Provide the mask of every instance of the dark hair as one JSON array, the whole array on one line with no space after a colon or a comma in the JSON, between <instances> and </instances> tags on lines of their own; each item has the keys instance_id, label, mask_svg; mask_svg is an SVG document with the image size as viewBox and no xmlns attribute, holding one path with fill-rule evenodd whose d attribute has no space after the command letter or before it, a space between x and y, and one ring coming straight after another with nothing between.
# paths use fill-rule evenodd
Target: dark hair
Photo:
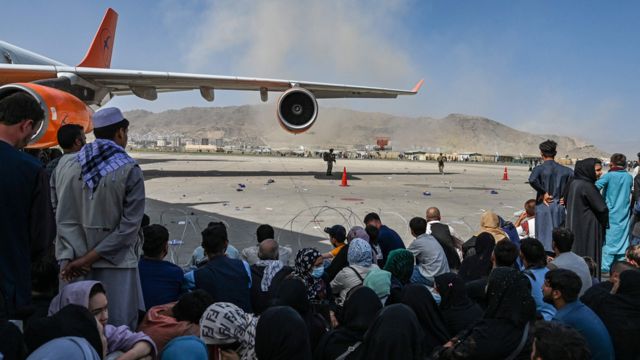
<instances>
[{"instance_id":1,"label":"dark hair","mask_svg":"<svg viewBox=\"0 0 640 360\"><path fill-rule=\"evenodd\" d=\"M585 338L579 332L572 328L555 321L537 321L533 333L533 340L535 344L535 350L532 358L546 360L556 359L571 360L587 360L591 359L591 354Z\"/></svg>"},{"instance_id":2,"label":"dark hair","mask_svg":"<svg viewBox=\"0 0 640 360\"><path fill-rule=\"evenodd\" d=\"M539 148L542 154L546 157L555 157L557 153L556 148L557 148L557 144L555 141L551 140L547 140L539 144Z\"/></svg>"},{"instance_id":3,"label":"dark hair","mask_svg":"<svg viewBox=\"0 0 640 360\"><path fill-rule=\"evenodd\" d=\"M527 215L532 216L536 215L535 214L536 200L534 199L530 199L525 202L524 207L527 214Z\"/></svg>"},{"instance_id":4,"label":"dark hair","mask_svg":"<svg viewBox=\"0 0 640 360\"><path fill-rule=\"evenodd\" d=\"M574 235L570 229L566 228L555 228L552 233L552 240L555 245L558 249L560 253L570 252L574 241Z\"/></svg>"},{"instance_id":5,"label":"dark hair","mask_svg":"<svg viewBox=\"0 0 640 360\"><path fill-rule=\"evenodd\" d=\"M426 227L427 223L425 219L421 217L415 217L410 220L409 225L409 226L411 230L414 234L419 235L424 234L426 231Z\"/></svg>"},{"instance_id":6,"label":"dark hair","mask_svg":"<svg viewBox=\"0 0 640 360\"><path fill-rule=\"evenodd\" d=\"M141 228L143 228L149 225L150 225L150 218L147 214L143 214L143 216L141 222Z\"/></svg>"},{"instance_id":7,"label":"dark hair","mask_svg":"<svg viewBox=\"0 0 640 360\"><path fill-rule=\"evenodd\" d=\"M228 242L228 237L226 229L224 223L218 222L211 222L206 229L202 231L202 246L207 254L219 254L224 253L226 247Z\"/></svg>"},{"instance_id":8,"label":"dark hair","mask_svg":"<svg viewBox=\"0 0 640 360\"><path fill-rule=\"evenodd\" d=\"M367 225L365 228L366 233L369 235L369 240L370 244L374 246L378 245L377 239L379 232L378 228L372 225Z\"/></svg>"},{"instance_id":9,"label":"dark hair","mask_svg":"<svg viewBox=\"0 0 640 360\"><path fill-rule=\"evenodd\" d=\"M630 263L626 261L622 260L618 261L614 261L611 266L610 269L610 275L614 273L615 272L619 274L623 272L623 271L637 269L637 267Z\"/></svg>"},{"instance_id":10,"label":"dark hair","mask_svg":"<svg viewBox=\"0 0 640 360\"><path fill-rule=\"evenodd\" d=\"M266 239L274 239L274 235L275 236L273 227L267 224L263 224L257 227L256 234L258 243L259 243Z\"/></svg>"},{"instance_id":11,"label":"dark hair","mask_svg":"<svg viewBox=\"0 0 640 360\"><path fill-rule=\"evenodd\" d=\"M626 156L623 154L619 153L615 153L611 156L610 161L613 165L614 164L618 166L626 166Z\"/></svg>"},{"instance_id":12,"label":"dark hair","mask_svg":"<svg viewBox=\"0 0 640 360\"><path fill-rule=\"evenodd\" d=\"M633 261L637 264L640 265L640 244L635 244L637 245L632 245L627 248L625 252L626 258Z\"/></svg>"},{"instance_id":13,"label":"dark hair","mask_svg":"<svg viewBox=\"0 0 640 360\"><path fill-rule=\"evenodd\" d=\"M150 257L154 258L160 256L165 246L169 240L169 234L168 230L164 226L157 224L153 224L142 228L144 237L143 248L144 255Z\"/></svg>"},{"instance_id":14,"label":"dark hair","mask_svg":"<svg viewBox=\"0 0 640 360\"><path fill-rule=\"evenodd\" d=\"M79 125L75 124L66 124L59 128L57 135L57 139L58 143L62 149L68 149L73 147L77 139L80 139L83 133L83 127Z\"/></svg>"},{"instance_id":15,"label":"dark hair","mask_svg":"<svg viewBox=\"0 0 640 360\"><path fill-rule=\"evenodd\" d=\"M25 120L32 119L35 127L43 120L45 115L43 110L39 103L31 96L25 92L19 91L0 99L0 123L11 126L11 125L15 125Z\"/></svg>"},{"instance_id":16,"label":"dark hair","mask_svg":"<svg viewBox=\"0 0 640 360\"><path fill-rule=\"evenodd\" d=\"M579 276L573 271L566 269L554 269L548 271L545 275L545 280L547 280L551 289L560 291L565 302L570 303L576 301L582 286L582 282Z\"/></svg>"},{"instance_id":17,"label":"dark hair","mask_svg":"<svg viewBox=\"0 0 640 360\"><path fill-rule=\"evenodd\" d=\"M97 284L93 285L90 291L89 295L89 299L95 295L101 293L106 295L106 291L102 283L95 283Z\"/></svg>"},{"instance_id":18,"label":"dark hair","mask_svg":"<svg viewBox=\"0 0 640 360\"><path fill-rule=\"evenodd\" d=\"M517 246L513 242L506 240L508 241L501 241L497 242L493 250L496 263L496 266L501 266L512 267L516 260L519 254Z\"/></svg>"},{"instance_id":19,"label":"dark hair","mask_svg":"<svg viewBox=\"0 0 640 360\"><path fill-rule=\"evenodd\" d=\"M371 212L366 215L363 221L366 226L369 222L376 220L374 221L381 221L379 216L377 213L373 212Z\"/></svg>"},{"instance_id":20,"label":"dark hair","mask_svg":"<svg viewBox=\"0 0 640 360\"><path fill-rule=\"evenodd\" d=\"M522 239L520 246L520 251L527 262L530 266L541 267L546 266L547 262L546 259L546 255L544 247L540 241L536 239L532 238Z\"/></svg>"},{"instance_id":21,"label":"dark hair","mask_svg":"<svg viewBox=\"0 0 640 360\"><path fill-rule=\"evenodd\" d=\"M586 264L587 264L591 277L595 277L596 275L596 269L597 265L594 260L594 259L589 256L584 256L582 257Z\"/></svg>"},{"instance_id":22,"label":"dark hair","mask_svg":"<svg viewBox=\"0 0 640 360\"><path fill-rule=\"evenodd\" d=\"M206 291L201 289L191 291L182 295L172 309L173 317L178 321L189 321L187 322L198 324L201 317L208 307L215 302L213 297Z\"/></svg>"},{"instance_id":23,"label":"dark hair","mask_svg":"<svg viewBox=\"0 0 640 360\"><path fill-rule=\"evenodd\" d=\"M46 296L53 297L58 291L58 287L59 281L58 277L59 269L58 264L55 258L52 254L48 254L32 262L31 267L31 280L32 290L43 294Z\"/></svg>"},{"instance_id":24,"label":"dark hair","mask_svg":"<svg viewBox=\"0 0 640 360\"><path fill-rule=\"evenodd\" d=\"M94 128L94 136L98 139L102 139L113 140L117 132L121 129L127 129L129 126L129 122L126 118L118 122L104 127L98 128Z\"/></svg>"}]
</instances>

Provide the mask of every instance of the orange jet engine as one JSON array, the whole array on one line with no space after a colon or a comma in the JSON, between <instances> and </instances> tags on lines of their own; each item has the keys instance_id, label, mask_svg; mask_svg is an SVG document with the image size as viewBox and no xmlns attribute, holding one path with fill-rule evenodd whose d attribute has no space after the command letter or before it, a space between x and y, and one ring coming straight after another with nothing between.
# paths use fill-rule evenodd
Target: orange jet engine
<instances>
[{"instance_id":1,"label":"orange jet engine","mask_svg":"<svg viewBox=\"0 0 640 360\"><path fill-rule=\"evenodd\" d=\"M43 122L27 147L32 148L40 149L52 147L58 145L57 138L57 131L62 125L69 124L76 124L83 127L85 133L91 132L93 128L91 119L93 111L81 100L69 93L49 87L44 86L32 83L16 83L5 85L0 87L0 97L6 94L21 91L26 93L31 96L39 103L45 114Z\"/></svg>"}]
</instances>

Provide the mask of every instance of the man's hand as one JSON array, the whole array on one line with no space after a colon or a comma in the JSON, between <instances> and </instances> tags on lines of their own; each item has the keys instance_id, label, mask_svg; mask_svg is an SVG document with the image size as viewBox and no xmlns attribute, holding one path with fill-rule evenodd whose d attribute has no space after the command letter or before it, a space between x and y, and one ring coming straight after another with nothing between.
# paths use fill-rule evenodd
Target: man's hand
<instances>
[{"instance_id":1,"label":"man's hand","mask_svg":"<svg viewBox=\"0 0 640 360\"><path fill-rule=\"evenodd\" d=\"M552 203L554 199L552 195L548 193L545 193L543 197L543 202L548 206Z\"/></svg>"},{"instance_id":2,"label":"man's hand","mask_svg":"<svg viewBox=\"0 0 640 360\"><path fill-rule=\"evenodd\" d=\"M100 256L93 250L83 256L72 261L67 264L61 271L61 278L66 281L70 281L78 277L86 275L91 269L92 264L99 260Z\"/></svg>"}]
</instances>

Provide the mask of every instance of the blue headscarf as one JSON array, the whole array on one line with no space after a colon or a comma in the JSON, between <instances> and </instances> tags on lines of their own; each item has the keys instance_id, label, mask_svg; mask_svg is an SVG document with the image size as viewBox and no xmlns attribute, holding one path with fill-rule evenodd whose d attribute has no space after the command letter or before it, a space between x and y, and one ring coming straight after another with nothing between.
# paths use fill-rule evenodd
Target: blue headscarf
<instances>
[{"instance_id":1,"label":"blue headscarf","mask_svg":"<svg viewBox=\"0 0 640 360\"><path fill-rule=\"evenodd\" d=\"M357 265L365 267L371 266L373 257L372 249L369 243L361 238L356 238L349 242L349 246L347 258L350 265Z\"/></svg>"},{"instance_id":2,"label":"blue headscarf","mask_svg":"<svg viewBox=\"0 0 640 360\"><path fill-rule=\"evenodd\" d=\"M60 338L57 338L46 343L34 351L26 360L32 360L51 359L53 354L55 354L55 358L60 359L96 360L102 359L86 339L79 337L64 337Z\"/></svg>"},{"instance_id":3,"label":"blue headscarf","mask_svg":"<svg viewBox=\"0 0 640 360\"><path fill-rule=\"evenodd\" d=\"M200 360L208 360L208 352L205 343L199 338L195 336L183 336L172 339L165 347L161 356L161 360L187 359Z\"/></svg>"}]
</instances>

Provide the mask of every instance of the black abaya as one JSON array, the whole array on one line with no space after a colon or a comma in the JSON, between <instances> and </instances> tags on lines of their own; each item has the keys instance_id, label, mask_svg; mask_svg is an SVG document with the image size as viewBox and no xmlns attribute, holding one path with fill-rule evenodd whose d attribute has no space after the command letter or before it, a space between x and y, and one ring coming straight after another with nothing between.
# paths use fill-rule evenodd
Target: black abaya
<instances>
[{"instance_id":1,"label":"black abaya","mask_svg":"<svg viewBox=\"0 0 640 360\"><path fill-rule=\"evenodd\" d=\"M450 338L444 319L435 301L428 288L421 284L411 284L404 287L402 293L401 302L411 308L415 313L419 322L425 333L425 339L424 344L426 352L430 354L435 347L445 344Z\"/></svg>"},{"instance_id":2,"label":"black abaya","mask_svg":"<svg viewBox=\"0 0 640 360\"><path fill-rule=\"evenodd\" d=\"M591 158L576 162L574 178L568 186L565 199L565 204L567 211L566 227L572 231L575 239L572 250L576 254L582 256L589 256L599 263L601 260L601 252L605 237L605 230L608 225L608 208L602 196L595 186L596 177L595 172L595 159Z\"/></svg>"},{"instance_id":3,"label":"black abaya","mask_svg":"<svg viewBox=\"0 0 640 360\"><path fill-rule=\"evenodd\" d=\"M256 334L255 349L258 360L286 360L290 359L311 360L311 353L308 334L305 323L298 313L290 307L286 306L276 306L268 309L261 315L258 321L256 329Z\"/></svg>"}]
</instances>

